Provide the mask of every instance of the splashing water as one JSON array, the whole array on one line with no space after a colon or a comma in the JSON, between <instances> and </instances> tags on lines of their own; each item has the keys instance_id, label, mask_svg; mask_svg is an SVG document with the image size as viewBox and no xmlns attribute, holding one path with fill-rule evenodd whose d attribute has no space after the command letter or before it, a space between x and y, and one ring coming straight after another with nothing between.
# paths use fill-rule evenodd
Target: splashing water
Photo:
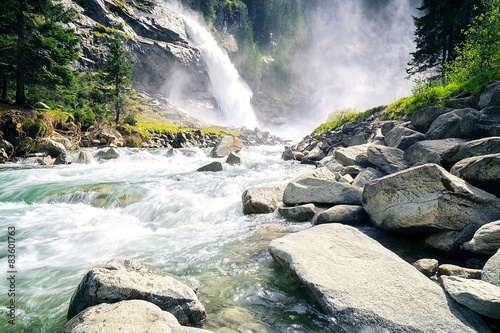
<instances>
[{"instance_id":1,"label":"splashing water","mask_svg":"<svg viewBox=\"0 0 500 333\"><path fill-rule=\"evenodd\" d=\"M244 149L240 154L244 163L239 166L227 166L223 172L195 172L197 168L212 161L200 149L195 157L177 156L167 157L165 150L121 149L119 158L102 164L51 166L9 164L0 166L0 264L5 274L7 270L7 227L16 227L16 311L16 328L7 323L7 292L0 293L0 332L58 332L65 324L70 297L87 271L103 265L112 258L127 258L153 265L164 271L193 280L199 284L200 297L208 312L207 329L215 332L225 330L261 332L306 332L335 331L330 320L317 310L298 287L272 259L267 251L268 242L285 234L309 227L310 223L288 224L277 214L246 216L242 214L241 194L249 187L283 186L291 179L309 170L310 166L284 162L279 158L283 147L256 147ZM0 284L4 291L9 289L4 275Z\"/></svg>"},{"instance_id":2,"label":"splashing water","mask_svg":"<svg viewBox=\"0 0 500 333\"><path fill-rule=\"evenodd\" d=\"M193 41L199 45L203 57L207 64L211 85L212 92L216 99L223 113L223 118L219 120L225 125L244 126L251 129L258 126L258 122L251 104L251 99L253 94L251 90L239 75L237 70L227 55L218 45L216 41L209 31L196 21L190 18L184 17L185 26L189 36Z\"/></svg>"}]
</instances>

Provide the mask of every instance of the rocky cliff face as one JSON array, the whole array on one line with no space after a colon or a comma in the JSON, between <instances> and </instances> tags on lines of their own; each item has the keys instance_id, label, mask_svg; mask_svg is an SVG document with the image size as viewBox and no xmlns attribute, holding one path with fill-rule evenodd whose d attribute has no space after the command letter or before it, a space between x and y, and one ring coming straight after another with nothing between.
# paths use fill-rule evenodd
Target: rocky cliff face
<instances>
[{"instance_id":1,"label":"rocky cliff face","mask_svg":"<svg viewBox=\"0 0 500 333\"><path fill-rule=\"evenodd\" d=\"M118 33L125 37L133 58L136 62L133 71L133 75L136 89L145 91L152 94L161 94L167 96L173 92L177 94L198 95L208 91L209 79L198 47L187 40L183 19L179 15L160 3L144 0L63 0L64 5L69 8L74 8L78 13L70 26L82 40L80 57L72 66L75 71L96 71L102 66L109 43L109 39L113 34Z\"/></svg>"}]
</instances>

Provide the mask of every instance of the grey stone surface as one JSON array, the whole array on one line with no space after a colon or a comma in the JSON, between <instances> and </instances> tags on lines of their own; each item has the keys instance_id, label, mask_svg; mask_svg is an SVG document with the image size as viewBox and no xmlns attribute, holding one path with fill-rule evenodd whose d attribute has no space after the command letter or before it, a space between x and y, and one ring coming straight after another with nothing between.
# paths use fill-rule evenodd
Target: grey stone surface
<instances>
[{"instance_id":1,"label":"grey stone surface","mask_svg":"<svg viewBox=\"0 0 500 333\"><path fill-rule=\"evenodd\" d=\"M418 142L412 146L407 149L404 153L404 157L407 162L412 165L418 164L433 163L441 165L442 163L442 156L446 153L458 146L468 141L464 139L448 138L450 139L436 140L426 140Z\"/></svg>"},{"instance_id":2,"label":"grey stone surface","mask_svg":"<svg viewBox=\"0 0 500 333\"><path fill-rule=\"evenodd\" d=\"M368 221L368 216L362 206L350 205L337 205L330 208L319 214L316 220L316 224L336 223L340 223L350 225L357 225L366 224Z\"/></svg>"},{"instance_id":3,"label":"grey stone surface","mask_svg":"<svg viewBox=\"0 0 500 333\"><path fill-rule=\"evenodd\" d=\"M461 160L472 157L486 155L495 154L500 153L500 137L488 137L490 138L485 138L462 143L452 148L448 151L443 154L442 157L444 164L450 167Z\"/></svg>"},{"instance_id":4,"label":"grey stone surface","mask_svg":"<svg viewBox=\"0 0 500 333\"><path fill-rule=\"evenodd\" d=\"M42 138L37 144L35 148L35 152L43 152L57 159L54 164L68 164L68 154L66 148L60 143L54 141L54 140L47 138Z\"/></svg>"},{"instance_id":5,"label":"grey stone surface","mask_svg":"<svg viewBox=\"0 0 500 333\"><path fill-rule=\"evenodd\" d=\"M157 306L152 303L141 300L129 300L111 304L104 303L87 308L71 319L63 328L59 333L86 333L90 332L101 333L121 333L125 332L144 333L200 333L209 331L191 327L182 327L174 316L168 312L162 310Z\"/></svg>"},{"instance_id":6,"label":"grey stone surface","mask_svg":"<svg viewBox=\"0 0 500 333\"><path fill-rule=\"evenodd\" d=\"M425 135L421 133L408 128L402 125L399 125L386 134L384 138L386 143L388 147L394 147L403 150L407 149L414 144L419 141L424 140Z\"/></svg>"},{"instance_id":7,"label":"grey stone surface","mask_svg":"<svg viewBox=\"0 0 500 333\"><path fill-rule=\"evenodd\" d=\"M468 108L476 108L477 106L477 101L475 97L473 96L468 96L470 97L457 98L445 100L445 105L444 103L445 108L457 109Z\"/></svg>"},{"instance_id":8,"label":"grey stone surface","mask_svg":"<svg viewBox=\"0 0 500 333\"><path fill-rule=\"evenodd\" d=\"M480 110L490 106L500 106L500 81L494 83L490 85L485 88L480 96L478 107Z\"/></svg>"},{"instance_id":9,"label":"grey stone surface","mask_svg":"<svg viewBox=\"0 0 500 333\"><path fill-rule=\"evenodd\" d=\"M363 206L369 215L373 224L378 227L389 231L411 233L426 233L444 230L461 230L470 224L480 225L500 219L500 200L493 195L470 185L463 180L449 173L441 167L435 164L427 164L415 167L384 177L365 185L363 193Z\"/></svg>"},{"instance_id":10,"label":"grey stone surface","mask_svg":"<svg viewBox=\"0 0 500 333\"><path fill-rule=\"evenodd\" d=\"M437 272L437 268L439 264L437 259L420 259L413 263L414 267L420 272L426 276L429 277L433 276Z\"/></svg>"},{"instance_id":11,"label":"grey stone surface","mask_svg":"<svg viewBox=\"0 0 500 333\"><path fill-rule=\"evenodd\" d=\"M500 287L500 248L486 263L483 269L483 272L481 278L484 281Z\"/></svg>"},{"instance_id":12,"label":"grey stone surface","mask_svg":"<svg viewBox=\"0 0 500 333\"><path fill-rule=\"evenodd\" d=\"M95 158L102 160L104 160L117 159L119 156L119 151L115 148L105 148L107 149L102 149L98 150L96 154L95 153Z\"/></svg>"},{"instance_id":13,"label":"grey stone surface","mask_svg":"<svg viewBox=\"0 0 500 333\"><path fill-rule=\"evenodd\" d=\"M342 166L358 165L363 167L368 166L367 150L369 145L365 144L361 145L353 146L345 148L339 148L335 150L335 158Z\"/></svg>"},{"instance_id":14,"label":"grey stone surface","mask_svg":"<svg viewBox=\"0 0 500 333\"><path fill-rule=\"evenodd\" d=\"M455 301L467 307L473 311L484 316L497 319L500 319L500 287L494 285L480 280L470 279L466 279L459 277L448 277L443 283L445 289Z\"/></svg>"},{"instance_id":15,"label":"grey stone surface","mask_svg":"<svg viewBox=\"0 0 500 333\"><path fill-rule=\"evenodd\" d=\"M480 227L476 232L471 240L463 245L464 249L471 252L489 254L493 254L497 252L500 247L500 221L493 221L495 222L488 223Z\"/></svg>"},{"instance_id":16,"label":"grey stone surface","mask_svg":"<svg viewBox=\"0 0 500 333\"><path fill-rule=\"evenodd\" d=\"M216 172L223 171L223 166L221 162L217 161L214 161L210 163L197 169L198 172Z\"/></svg>"},{"instance_id":17,"label":"grey stone surface","mask_svg":"<svg viewBox=\"0 0 500 333\"><path fill-rule=\"evenodd\" d=\"M435 119L426 133L425 138L427 140L434 140L450 138L463 138L464 136L461 130L461 123L463 118L470 112L477 112L477 110L471 109L465 108L467 109L458 109L444 114Z\"/></svg>"},{"instance_id":18,"label":"grey stone surface","mask_svg":"<svg viewBox=\"0 0 500 333\"><path fill-rule=\"evenodd\" d=\"M418 132L426 133L435 119L444 114L452 111L452 108L446 107L438 107L430 106L419 110L414 113L411 117L411 124Z\"/></svg>"},{"instance_id":19,"label":"grey stone surface","mask_svg":"<svg viewBox=\"0 0 500 333\"><path fill-rule=\"evenodd\" d=\"M274 260L284 267L312 296L326 313L346 331L358 332L488 332L488 329L476 315L452 301L440 287L393 253L374 240L352 227L339 224L329 224L317 226L270 242L269 250Z\"/></svg>"},{"instance_id":20,"label":"grey stone surface","mask_svg":"<svg viewBox=\"0 0 500 333\"><path fill-rule=\"evenodd\" d=\"M236 153L240 151L243 147L242 141L235 137L230 135L226 135L221 139L213 149L210 154L211 157L217 158L229 156L230 152Z\"/></svg>"},{"instance_id":21,"label":"grey stone surface","mask_svg":"<svg viewBox=\"0 0 500 333\"><path fill-rule=\"evenodd\" d=\"M374 168L368 167L357 175L352 184L352 185L360 187L364 187L367 183L371 181L382 177L386 175L383 172L379 170Z\"/></svg>"},{"instance_id":22,"label":"grey stone surface","mask_svg":"<svg viewBox=\"0 0 500 333\"><path fill-rule=\"evenodd\" d=\"M465 116L463 118L460 127L461 137L464 137L476 139L481 138L495 136L500 136L500 106L490 106L480 111L476 111L470 112Z\"/></svg>"},{"instance_id":23,"label":"grey stone surface","mask_svg":"<svg viewBox=\"0 0 500 333\"><path fill-rule=\"evenodd\" d=\"M241 164L241 158L233 153L231 152L227 158L226 161L227 164L232 165L237 165Z\"/></svg>"},{"instance_id":24,"label":"grey stone surface","mask_svg":"<svg viewBox=\"0 0 500 333\"><path fill-rule=\"evenodd\" d=\"M283 190L278 187L273 187L271 188L252 188L248 189L244 192L242 196L243 208L243 212L245 215L252 214L266 214L274 212L278 208L278 204L282 201L283 197Z\"/></svg>"},{"instance_id":25,"label":"grey stone surface","mask_svg":"<svg viewBox=\"0 0 500 333\"><path fill-rule=\"evenodd\" d=\"M94 162L96 162L95 161L92 155L87 151L80 151L76 163L83 164L90 164Z\"/></svg>"},{"instance_id":26,"label":"grey stone surface","mask_svg":"<svg viewBox=\"0 0 500 333\"><path fill-rule=\"evenodd\" d=\"M368 161L379 169L383 171L388 174L394 173L408 168L410 166L404 158L404 153L401 149L390 147L383 146L379 145L371 145L367 151Z\"/></svg>"},{"instance_id":27,"label":"grey stone surface","mask_svg":"<svg viewBox=\"0 0 500 333\"><path fill-rule=\"evenodd\" d=\"M475 269L467 268L451 264L443 264L438 267L438 269L441 275L451 276L455 276L468 279L481 279L481 276L482 270L479 269Z\"/></svg>"},{"instance_id":28,"label":"grey stone surface","mask_svg":"<svg viewBox=\"0 0 500 333\"><path fill-rule=\"evenodd\" d=\"M278 208L278 212L286 219L290 221L299 222L304 222L311 221L315 215L318 209L314 204L306 204L302 205L290 207L282 206Z\"/></svg>"},{"instance_id":29,"label":"grey stone surface","mask_svg":"<svg viewBox=\"0 0 500 333\"><path fill-rule=\"evenodd\" d=\"M425 237L424 242L425 247L431 249L446 253L452 253L457 251L461 245L459 239L462 231L444 231L442 232L437 232Z\"/></svg>"},{"instance_id":30,"label":"grey stone surface","mask_svg":"<svg viewBox=\"0 0 500 333\"><path fill-rule=\"evenodd\" d=\"M471 157L460 161L455 164L450 171L454 175L459 177L465 180L469 183L485 190L498 196L500 196L500 153L498 154L494 154L481 156Z\"/></svg>"},{"instance_id":31,"label":"grey stone surface","mask_svg":"<svg viewBox=\"0 0 500 333\"><path fill-rule=\"evenodd\" d=\"M162 310L172 313L182 325L201 325L206 319L206 312L193 289L172 276L160 271L154 267L131 260L112 259L104 267L93 269L86 274L71 297L68 313L68 319L73 317L86 308L103 303L115 303L125 300L144 300L159 306Z\"/></svg>"},{"instance_id":32,"label":"grey stone surface","mask_svg":"<svg viewBox=\"0 0 500 333\"><path fill-rule=\"evenodd\" d=\"M334 174L325 167L312 171L296 178L287 185L284 192L283 201L286 205L290 205L310 203L341 204L361 204L361 188L348 184L337 182Z\"/></svg>"}]
</instances>

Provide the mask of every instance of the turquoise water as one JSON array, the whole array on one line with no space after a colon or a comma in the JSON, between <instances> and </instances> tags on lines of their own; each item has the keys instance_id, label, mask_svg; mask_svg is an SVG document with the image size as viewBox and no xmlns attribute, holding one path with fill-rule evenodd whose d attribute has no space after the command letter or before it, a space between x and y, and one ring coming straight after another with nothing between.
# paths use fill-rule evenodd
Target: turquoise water
<instances>
[{"instance_id":1,"label":"turquoise water","mask_svg":"<svg viewBox=\"0 0 500 333\"><path fill-rule=\"evenodd\" d=\"M191 279L199 285L201 300L208 312L206 329L216 332L305 332L338 331L296 284L272 260L267 251L269 240L309 227L308 223L290 224L276 214L246 216L242 214L241 195L248 187L281 186L312 167L282 161L280 157L283 147L244 148L241 154L243 166L226 166L222 173L199 173L194 170L212 161L200 149L194 157L179 155L167 158L165 150L121 149L119 159L89 165L39 166L29 163L0 165L0 270L3 274L0 295L0 332L56 332L64 326L70 297L85 273L93 268L102 266L111 258L129 258L153 265L169 273ZM15 227L16 314L15 327L7 323L8 288L7 227ZM76 161L77 151L71 156Z\"/></svg>"}]
</instances>

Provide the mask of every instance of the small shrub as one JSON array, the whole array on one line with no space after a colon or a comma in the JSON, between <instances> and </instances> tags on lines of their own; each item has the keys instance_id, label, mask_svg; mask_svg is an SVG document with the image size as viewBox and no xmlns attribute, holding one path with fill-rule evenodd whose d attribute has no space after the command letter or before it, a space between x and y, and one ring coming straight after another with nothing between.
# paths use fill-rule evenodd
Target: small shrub
<instances>
[{"instance_id":1,"label":"small shrub","mask_svg":"<svg viewBox=\"0 0 500 333\"><path fill-rule=\"evenodd\" d=\"M125 143L126 147L133 148L138 148L142 147L142 139L140 135L132 135L128 137L127 136Z\"/></svg>"}]
</instances>

